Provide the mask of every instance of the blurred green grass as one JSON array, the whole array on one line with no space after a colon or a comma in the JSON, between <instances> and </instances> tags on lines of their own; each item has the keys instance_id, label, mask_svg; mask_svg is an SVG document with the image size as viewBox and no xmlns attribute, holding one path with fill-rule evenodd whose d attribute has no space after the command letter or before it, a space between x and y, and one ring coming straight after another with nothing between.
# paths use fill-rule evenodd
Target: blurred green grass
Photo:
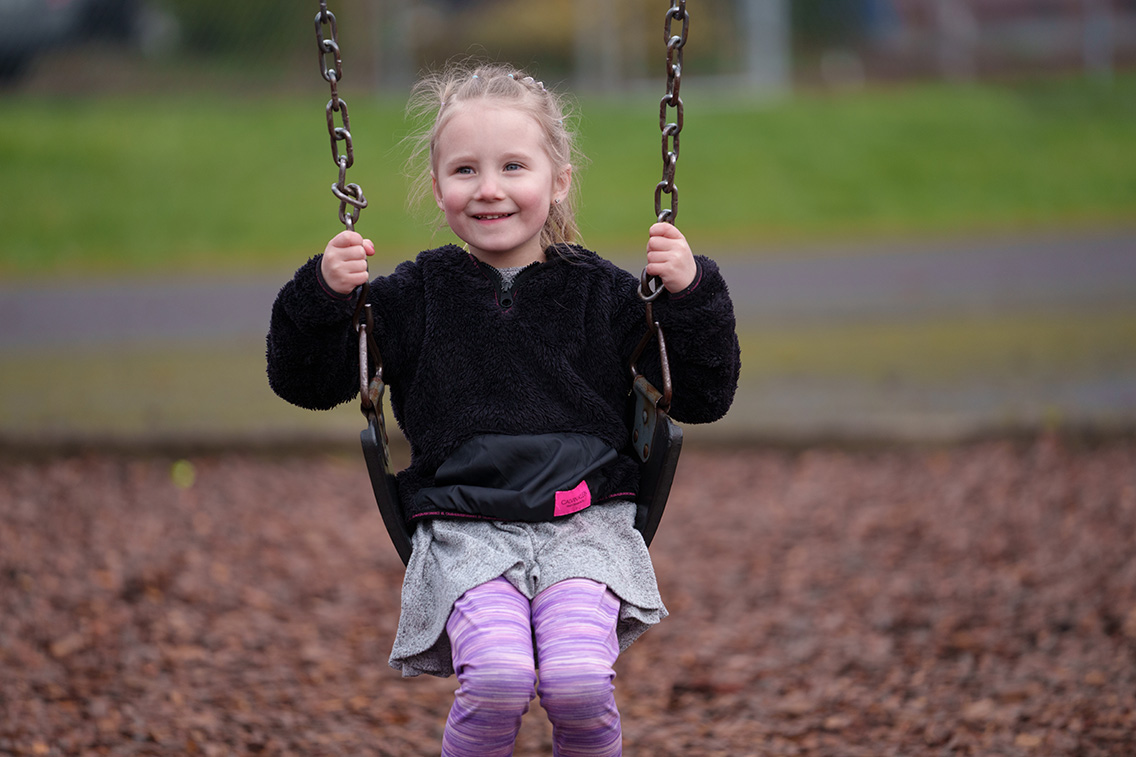
<instances>
[{"instance_id":1,"label":"blurred green grass","mask_svg":"<svg viewBox=\"0 0 1136 757\"><path fill-rule=\"evenodd\" d=\"M1119 75L1109 82L1081 79L986 85L929 85L761 102L690 81L683 91L687 111L679 166L680 224L702 250L754 250L803 241L959 236L1136 222L1136 75ZM52 98L6 94L0 104L0 277L24 277L141 272L284 270L314 253L340 228L330 186L337 177L323 115L324 96L259 97L244 93ZM579 174L582 184L581 223L586 243L604 252L638 250L653 215L653 190L661 172L657 97L646 95L581 101L580 141L591 162ZM408 213L401 141L409 133L401 98L373 98L346 90L357 158L348 178L362 185L370 202L358 228L378 241L388 264L450 237L432 229L433 212Z\"/></svg>"}]
</instances>

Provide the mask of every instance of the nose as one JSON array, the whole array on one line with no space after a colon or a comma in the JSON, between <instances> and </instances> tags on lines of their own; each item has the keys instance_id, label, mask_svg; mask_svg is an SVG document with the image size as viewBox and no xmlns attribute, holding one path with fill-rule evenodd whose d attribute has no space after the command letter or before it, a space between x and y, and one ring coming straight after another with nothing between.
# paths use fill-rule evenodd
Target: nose
<instances>
[{"instance_id":1,"label":"nose","mask_svg":"<svg viewBox=\"0 0 1136 757\"><path fill-rule=\"evenodd\" d=\"M476 193L476 198L480 200L491 199L499 199L502 195L500 182L497 177L488 173L480 175Z\"/></svg>"}]
</instances>

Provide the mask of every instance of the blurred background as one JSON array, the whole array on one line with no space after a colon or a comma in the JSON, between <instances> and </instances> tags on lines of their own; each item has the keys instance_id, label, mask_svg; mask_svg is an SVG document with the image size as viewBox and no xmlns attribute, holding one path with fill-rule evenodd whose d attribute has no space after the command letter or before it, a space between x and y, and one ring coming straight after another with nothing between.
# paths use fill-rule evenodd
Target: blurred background
<instances>
[{"instance_id":1,"label":"blurred background","mask_svg":"<svg viewBox=\"0 0 1136 757\"><path fill-rule=\"evenodd\" d=\"M1131 0L704 0L690 4L696 32L687 63L695 75L721 77L730 88L788 91L797 86L845 86L935 78L966 79L1081 71L1106 75L1136 59L1136 4ZM249 0L235 5L217 0L6 0L0 4L0 72L9 86L30 83L60 91L129 91L143 85L225 85L215 78L257 76L259 86L290 90L303 86L301 75L312 57L310 30L300 22L319 4L302 0ZM528 2L513 0L344 0L328 7L344 21L340 39L349 51L353 85L365 91L406 88L421 69L470 51L539 68L546 78L570 80L577 91L624 90L656 77L662 12L670 6L662 0L596 0Z\"/></svg>"},{"instance_id":2,"label":"blurred background","mask_svg":"<svg viewBox=\"0 0 1136 757\"><path fill-rule=\"evenodd\" d=\"M677 183L683 192L679 224L701 251L719 260L731 284L744 349L738 405L725 420L691 437L944 439L1045 428L1132 430L1136 409L1136 0L693 0L684 74L685 123ZM264 379L263 338L274 293L298 266L340 229L324 112L329 90L317 64L314 0L0 0L0 445L8 451L73 444L352 444L363 421L353 406L322 414L293 409L271 394ZM358 229L381 243L375 274L449 238L429 213L407 205L404 100L417 73L466 54L513 62L578 100L577 128L590 163L581 170L583 242L637 273L661 168L658 114L665 83L664 0L332 0L345 67L339 95L350 103L356 162L351 174L370 198Z\"/></svg>"}]
</instances>

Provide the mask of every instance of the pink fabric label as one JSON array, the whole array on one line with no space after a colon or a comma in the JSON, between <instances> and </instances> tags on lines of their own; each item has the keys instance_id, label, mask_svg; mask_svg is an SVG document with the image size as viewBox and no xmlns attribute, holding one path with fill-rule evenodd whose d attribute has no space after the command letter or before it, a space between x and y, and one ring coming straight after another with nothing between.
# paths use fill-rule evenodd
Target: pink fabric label
<instances>
[{"instance_id":1,"label":"pink fabric label","mask_svg":"<svg viewBox=\"0 0 1136 757\"><path fill-rule=\"evenodd\" d=\"M586 481L582 481L573 490L556 492L555 497L554 516L569 515L580 511L588 507L591 503L591 494Z\"/></svg>"}]
</instances>

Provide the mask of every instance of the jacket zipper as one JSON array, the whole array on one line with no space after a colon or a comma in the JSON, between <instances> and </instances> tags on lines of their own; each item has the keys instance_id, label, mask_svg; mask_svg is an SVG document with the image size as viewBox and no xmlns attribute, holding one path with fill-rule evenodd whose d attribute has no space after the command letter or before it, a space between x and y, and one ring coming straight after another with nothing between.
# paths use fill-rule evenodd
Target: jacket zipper
<instances>
[{"instance_id":1,"label":"jacket zipper","mask_svg":"<svg viewBox=\"0 0 1136 757\"><path fill-rule=\"evenodd\" d=\"M497 302L502 310L509 310L513 305L519 288L523 280L537 269L543 262L537 261L526 266L515 275L511 286L507 291L504 286L504 281L499 271L491 265L485 265L484 269L490 273L488 277L493 286Z\"/></svg>"}]
</instances>

